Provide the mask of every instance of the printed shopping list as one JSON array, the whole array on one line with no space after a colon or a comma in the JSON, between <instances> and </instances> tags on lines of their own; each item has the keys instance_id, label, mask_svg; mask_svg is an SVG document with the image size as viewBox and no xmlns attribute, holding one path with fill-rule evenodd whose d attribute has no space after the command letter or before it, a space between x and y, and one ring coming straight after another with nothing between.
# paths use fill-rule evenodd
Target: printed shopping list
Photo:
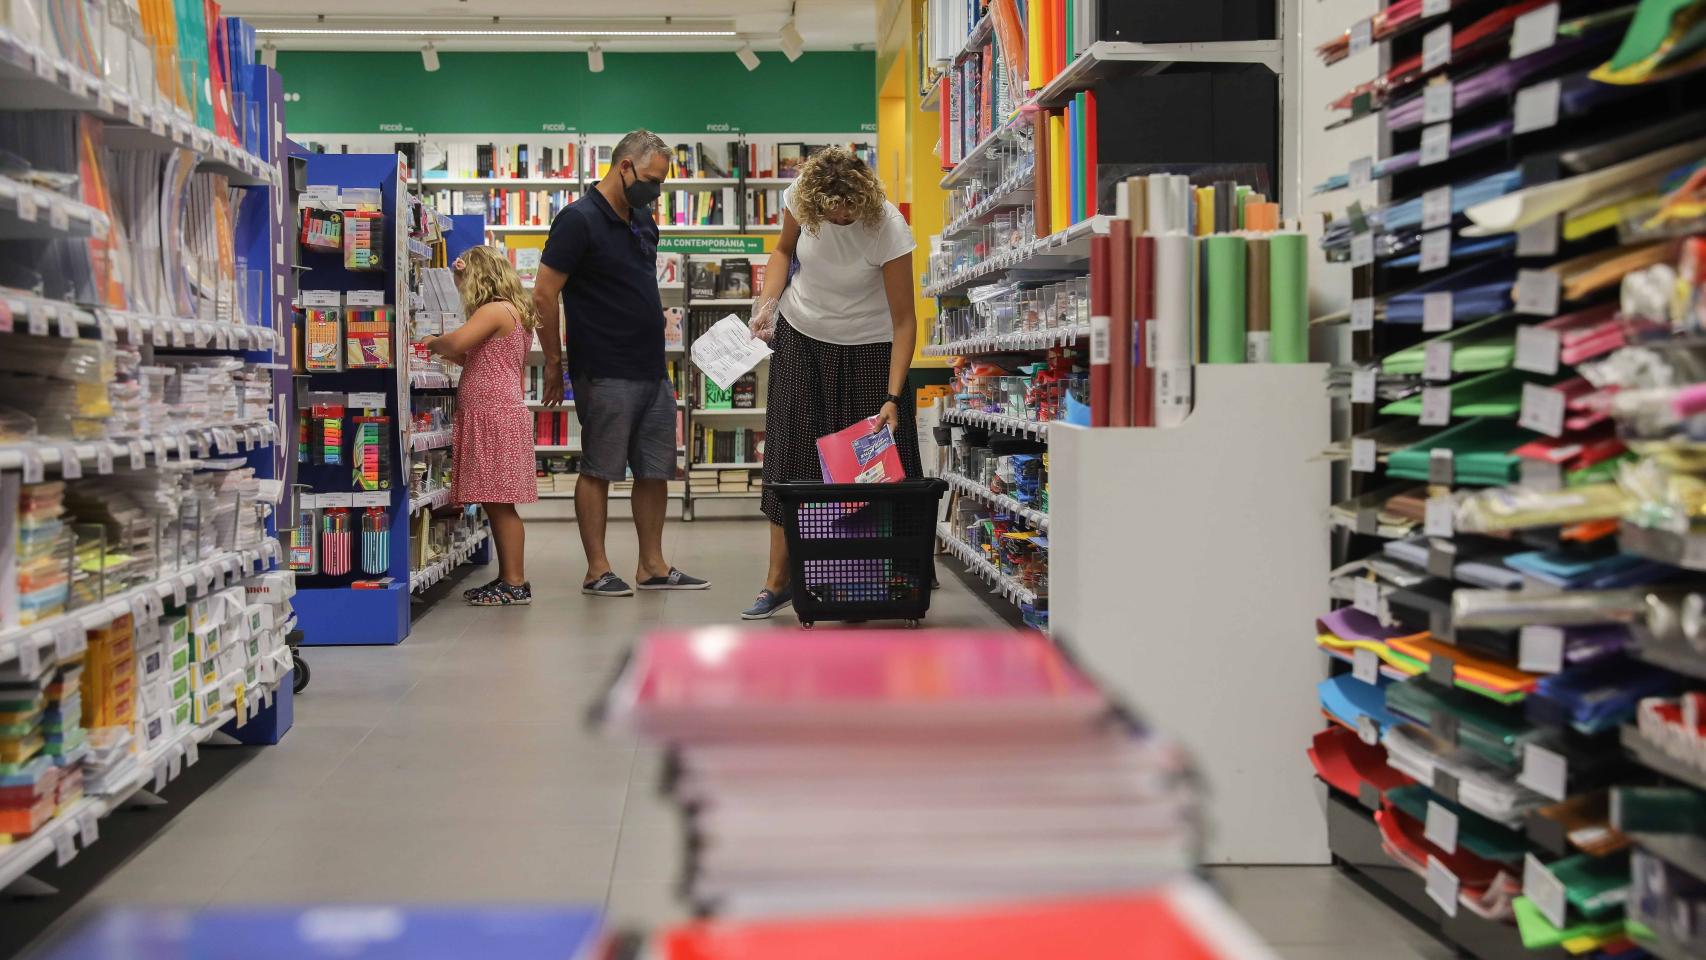
<instances>
[{"instance_id":1,"label":"printed shopping list","mask_svg":"<svg viewBox=\"0 0 1706 960\"><path fill-rule=\"evenodd\" d=\"M692 341L691 358L696 366L722 390L728 390L738 378L750 371L773 352L768 345L752 336L746 322L730 313Z\"/></svg>"}]
</instances>

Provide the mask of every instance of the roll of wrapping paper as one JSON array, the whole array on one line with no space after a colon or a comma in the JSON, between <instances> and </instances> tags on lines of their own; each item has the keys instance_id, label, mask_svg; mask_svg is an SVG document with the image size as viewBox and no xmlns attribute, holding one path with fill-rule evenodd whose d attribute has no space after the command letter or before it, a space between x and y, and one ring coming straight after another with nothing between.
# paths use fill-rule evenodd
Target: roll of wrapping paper
<instances>
[{"instance_id":1,"label":"roll of wrapping paper","mask_svg":"<svg viewBox=\"0 0 1706 960\"><path fill-rule=\"evenodd\" d=\"M1109 270L1110 278L1108 304L1109 318L1108 356L1110 360L1108 380L1109 427L1130 427L1131 400L1132 308L1130 259L1132 246L1129 220L1116 219L1109 222Z\"/></svg>"},{"instance_id":2,"label":"roll of wrapping paper","mask_svg":"<svg viewBox=\"0 0 1706 960\"><path fill-rule=\"evenodd\" d=\"M1109 366L1108 343L1109 311L1109 236L1093 235L1090 240L1090 276L1091 316L1090 349L1090 399L1092 428L1109 426Z\"/></svg>"},{"instance_id":3,"label":"roll of wrapping paper","mask_svg":"<svg viewBox=\"0 0 1706 960\"><path fill-rule=\"evenodd\" d=\"M1308 239L1304 233L1287 231L1269 234L1269 243L1271 359L1276 363L1306 363L1309 359L1308 328Z\"/></svg>"},{"instance_id":4,"label":"roll of wrapping paper","mask_svg":"<svg viewBox=\"0 0 1706 960\"><path fill-rule=\"evenodd\" d=\"M1246 299L1246 361L1253 363L1271 363L1269 241L1266 235L1246 237L1247 270Z\"/></svg>"},{"instance_id":5,"label":"roll of wrapping paper","mask_svg":"<svg viewBox=\"0 0 1706 960\"><path fill-rule=\"evenodd\" d=\"M364 513L362 519L362 572L375 576L382 575L388 570L390 551L390 519L385 507L370 507Z\"/></svg>"},{"instance_id":6,"label":"roll of wrapping paper","mask_svg":"<svg viewBox=\"0 0 1706 960\"><path fill-rule=\"evenodd\" d=\"M1154 427L1154 301L1154 237L1147 235L1133 237L1132 270L1133 325L1132 378L1132 407L1131 426Z\"/></svg>"},{"instance_id":7,"label":"roll of wrapping paper","mask_svg":"<svg viewBox=\"0 0 1706 960\"><path fill-rule=\"evenodd\" d=\"M1154 333L1155 423L1162 428L1181 425L1190 412L1193 400L1192 371L1192 302L1194 238L1181 231L1154 236Z\"/></svg>"},{"instance_id":8,"label":"roll of wrapping paper","mask_svg":"<svg viewBox=\"0 0 1706 960\"><path fill-rule=\"evenodd\" d=\"M341 508L329 508L322 513L321 524L321 565L323 573L334 576L346 574L350 571L351 558L350 529L347 509Z\"/></svg>"},{"instance_id":9,"label":"roll of wrapping paper","mask_svg":"<svg viewBox=\"0 0 1706 960\"><path fill-rule=\"evenodd\" d=\"M1206 339L1205 362L1215 364L1240 363L1244 361L1246 350L1246 240L1241 236L1218 234L1202 238L1202 249L1204 278Z\"/></svg>"}]
</instances>

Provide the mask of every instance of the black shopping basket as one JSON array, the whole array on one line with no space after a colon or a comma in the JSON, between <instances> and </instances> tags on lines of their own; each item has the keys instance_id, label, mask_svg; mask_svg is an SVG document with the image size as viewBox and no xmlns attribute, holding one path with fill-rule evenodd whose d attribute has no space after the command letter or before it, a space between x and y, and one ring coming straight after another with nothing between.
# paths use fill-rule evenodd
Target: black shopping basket
<instances>
[{"instance_id":1,"label":"black shopping basket","mask_svg":"<svg viewBox=\"0 0 1706 960\"><path fill-rule=\"evenodd\" d=\"M944 481L934 479L868 484L773 483L783 508L795 612L807 629L819 620L902 619L915 627L928 611L934 574L935 535L940 498L948 488Z\"/></svg>"}]
</instances>

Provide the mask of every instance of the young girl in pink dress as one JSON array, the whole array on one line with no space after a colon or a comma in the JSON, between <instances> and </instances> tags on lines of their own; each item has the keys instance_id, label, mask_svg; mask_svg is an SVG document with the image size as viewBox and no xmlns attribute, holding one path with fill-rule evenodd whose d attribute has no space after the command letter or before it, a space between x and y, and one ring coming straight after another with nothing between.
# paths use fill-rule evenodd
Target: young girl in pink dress
<instances>
[{"instance_id":1,"label":"young girl in pink dress","mask_svg":"<svg viewBox=\"0 0 1706 960\"><path fill-rule=\"evenodd\" d=\"M533 417L523 398L523 365L538 319L515 271L505 256L491 247L481 246L466 250L452 265L467 321L455 331L423 341L432 352L464 367L456 396L453 441L452 497L459 504L480 503L490 521L499 561L499 576L490 583L463 594L470 604L494 606L531 603L531 589L524 572L524 526L515 505L536 501Z\"/></svg>"}]
</instances>

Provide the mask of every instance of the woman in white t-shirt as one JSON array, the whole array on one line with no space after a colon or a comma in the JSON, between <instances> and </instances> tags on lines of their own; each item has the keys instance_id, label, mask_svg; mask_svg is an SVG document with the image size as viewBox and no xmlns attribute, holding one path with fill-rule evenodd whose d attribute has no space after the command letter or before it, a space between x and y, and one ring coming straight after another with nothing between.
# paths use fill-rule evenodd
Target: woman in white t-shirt
<instances>
[{"instance_id":1,"label":"woman in white t-shirt","mask_svg":"<svg viewBox=\"0 0 1706 960\"><path fill-rule=\"evenodd\" d=\"M750 321L754 334L772 342L764 445L762 510L771 523L769 571L761 592L742 618L765 619L792 602L782 508L773 483L822 481L816 440L876 415L890 427L908 478L922 475L913 403L905 388L917 336L911 252L917 247L910 228L869 167L846 148L830 147L808 159L784 195L783 231L767 265L763 290Z\"/></svg>"}]
</instances>

